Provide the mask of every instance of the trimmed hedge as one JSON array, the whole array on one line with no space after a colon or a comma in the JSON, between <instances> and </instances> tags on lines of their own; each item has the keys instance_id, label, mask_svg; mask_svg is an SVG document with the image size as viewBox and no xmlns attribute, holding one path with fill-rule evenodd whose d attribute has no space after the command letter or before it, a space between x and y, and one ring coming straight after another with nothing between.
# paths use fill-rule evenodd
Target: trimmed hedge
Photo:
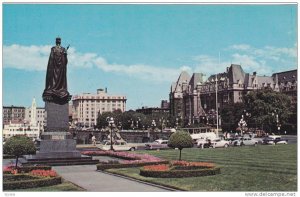
<instances>
[{"instance_id":1,"label":"trimmed hedge","mask_svg":"<svg viewBox=\"0 0 300 197\"><path fill-rule=\"evenodd\" d=\"M167 164L170 162L168 161L158 161L156 162L148 162L138 163L122 164L123 163L115 164L100 164L102 163L95 165L97 166L97 170L102 170L102 171L107 169L118 168L127 168L138 167L150 165Z\"/></svg>"},{"instance_id":2,"label":"trimmed hedge","mask_svg":"<svg viewBox=\"0 0 300 197\"><path fill-rule=\"evenodd\" d=\"M140 175L147 177L166 178L176 178L191 177L206 176L220 174L220 169L219 167L216 167L212 168L204 168L196 170L179 170L161 171L156 171L144 170L142 167L140 170Z\"/></svg>"},{"instance_id":3,"label":"trimmed hedge","mask_svg":"<svg viewBox=\"0 0 300 197\"><path fill-rule=\"evenodd\" d=\"M4 175L4 177L7 176L14 176L17 181L7 181L3 182L3 190L7 190L22 189L39 187L55 185L63 183L62 182L62 178L60 177L52 177L38 178L33 176L27 175ZM19 179L24 178L24 176L28 176L26 178L30 179L18 181ZM6 177L9 179L14 179L11 177ZM5 178L4 179L5 181Z\"/></svg>"}]
</instances>

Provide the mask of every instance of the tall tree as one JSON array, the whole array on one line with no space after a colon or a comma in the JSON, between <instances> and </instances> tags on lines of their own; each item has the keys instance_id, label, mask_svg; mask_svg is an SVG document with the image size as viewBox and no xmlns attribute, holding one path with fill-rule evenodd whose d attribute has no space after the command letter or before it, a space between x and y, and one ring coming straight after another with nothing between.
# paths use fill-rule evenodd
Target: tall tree
<instances>
[{"instance_id":1,"label":"tall tree","mask_svg":"<svg viewBox=\"0 0 300 197\"><path fill-rule=\"evenodd\" d=\"M287 95L267 89L268 90L263 90L253 91L244 96L245 106L247 112L251 114L250 119L256 123L258 127L264 130L269 132L273 132L277 130L277 126L285 124L289 118L291 114L292 109L291 108L291 99Z\"/></svg>"},{"instance_id":2,"label":"tall tree","mask_svg":"<svg viewBox=\"0 0 300 197\"><path fill-rule=\"evenodd\" d=\"M244 103L236 103L232 104L229 104L223 107L223 108L220 113L221 117L222 124L221 125L223 131L232 131L236 130L238 123L240 120L243 114L245 107Z\"/></svg>"}]
</instances>

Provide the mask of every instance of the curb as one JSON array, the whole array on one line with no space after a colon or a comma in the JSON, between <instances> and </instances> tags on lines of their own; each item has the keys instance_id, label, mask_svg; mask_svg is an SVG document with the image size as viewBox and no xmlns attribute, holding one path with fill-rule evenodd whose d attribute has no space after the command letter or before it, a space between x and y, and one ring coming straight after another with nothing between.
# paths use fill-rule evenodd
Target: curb
<instances>
[{"instance_id":1,"label":"curb","mask_svg":"<svg viewBox=\"0 0 300 197\"><path fill-rule=\"evenodd\" d=\"M131 177L126 176L113 173L99 170L95 170L98 172L99 172L110 175L122 178L133 181L141 183L152 186L167 190L172 191L186 191L184 190L177 189L169 187L168 187L161 185L148 182L139 180Z\"/></svg>"}]
</instances>

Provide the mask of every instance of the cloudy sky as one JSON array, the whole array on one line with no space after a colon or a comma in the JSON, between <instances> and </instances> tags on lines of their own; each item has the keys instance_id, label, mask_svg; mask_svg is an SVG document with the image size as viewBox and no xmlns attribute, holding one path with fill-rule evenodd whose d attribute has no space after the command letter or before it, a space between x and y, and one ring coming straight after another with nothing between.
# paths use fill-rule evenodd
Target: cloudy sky
<instances>
[{"instance_id":1,"label":"cloudy sky","mask_svg":"<svg viewBox=\"0 0 300 197\"><path fill-rule=\"evenodd\" d=\"M3 95L3 105L31 106L32 97L36 98L38 106L44 106L41 96L44 89L47 64L51 47L55 45L56 36L61 36L63 46L71 45L68 51L68 84L69 92L73 95L89 92L95 93L96 89L107 87L110 94L127 95L127 110L140 108L142 106L154 107L159 106L162 99L168 99L171 83L177 79L181 71L196 72L201 72L208 76L217 72L224 72L231 63L241 64L246 72L256 72L260 75L270 75L275 72L297 69L297 5L290 5L168 5L124 5L44 4L3 4L3 67L2 71Z\"/></svg>"}]
</instances>

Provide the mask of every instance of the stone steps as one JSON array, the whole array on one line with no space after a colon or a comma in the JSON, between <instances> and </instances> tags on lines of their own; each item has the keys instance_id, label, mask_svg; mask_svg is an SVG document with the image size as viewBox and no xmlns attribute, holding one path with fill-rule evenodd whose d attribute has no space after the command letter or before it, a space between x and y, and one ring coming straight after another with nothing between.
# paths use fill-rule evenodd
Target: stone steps
<instances>
[{"instance_id":1,"label":"stone steps","mask_svg":"<svg viewBox=\"0 0 300 197\"><path fill-rule=\"evenodd\" d=\"M99 163L99 160L93 160L92 157L82 156L83 157L67 158L33 158L35 157L26 158L22 161L22 165L43 165L58 166L77 165L88 165L95 164Z\"/></svg>"}]
</instances>

